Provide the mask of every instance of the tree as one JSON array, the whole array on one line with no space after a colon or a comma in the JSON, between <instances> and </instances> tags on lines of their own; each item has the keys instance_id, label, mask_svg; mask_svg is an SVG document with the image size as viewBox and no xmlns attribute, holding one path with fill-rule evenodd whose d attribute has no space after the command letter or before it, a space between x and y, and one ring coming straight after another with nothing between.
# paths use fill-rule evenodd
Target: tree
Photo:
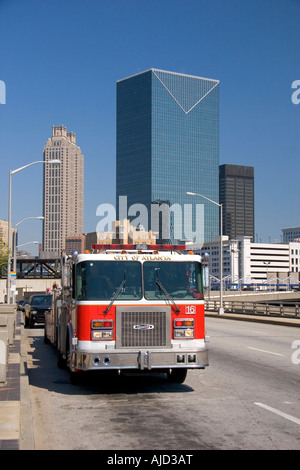
<instances>
[{"instance_id":1,"label":"tree","mask_svg":"<svg viewBox=\"0 0 300 470\"><path fill-rule=\"evenodd\" d=\"M7 246L0 235L0 272L2 272L7 266L8 261L9 251Z\"/></svg>"}]
</instances>

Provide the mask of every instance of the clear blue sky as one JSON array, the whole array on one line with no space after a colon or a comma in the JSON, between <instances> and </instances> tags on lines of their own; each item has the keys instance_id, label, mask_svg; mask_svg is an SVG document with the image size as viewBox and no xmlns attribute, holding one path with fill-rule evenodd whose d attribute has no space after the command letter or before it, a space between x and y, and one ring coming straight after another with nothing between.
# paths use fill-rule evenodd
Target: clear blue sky
<instances>
[{"instance_id":1,"label":"clear blue sky","mask_svg":"<svg viewBox=\"0 0 300 470\"><path fill-rule=\"evenodd\" d=\"M103 203L115 203L116 109L116 81L150 68L156 68L220 80L220 163L255 166L255 231L259 242L280 241L281 228L300 225L300 162L300 106L292 103L292 82L300 79L300 0L28 0L0 0L0 79L6 84L6 104L0 104L0 219L7 220L8 206L8 172L43 157L43 148L52 130L52 125L63 125L77 134L77 142L85 157L85 231L94 231L99 220L96 216L96 207ZM13 176L12 219L13 225L26 217L42 216L42 186L43 164L37 164ZM31 220L19 225L19 244L34 240L41 241L41 221ZM28 246L28 250L34 253L35 249Z\"/></svg>"}]
</instances>

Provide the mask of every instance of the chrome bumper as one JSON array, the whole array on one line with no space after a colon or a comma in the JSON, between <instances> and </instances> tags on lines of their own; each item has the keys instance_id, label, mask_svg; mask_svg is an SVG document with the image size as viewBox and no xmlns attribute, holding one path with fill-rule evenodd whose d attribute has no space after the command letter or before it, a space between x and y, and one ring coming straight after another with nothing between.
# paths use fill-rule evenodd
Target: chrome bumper
<instances>
[{"instance_id":1,"label":"chrome bumper","mask_svg":"<svg viewBox=\"0 0 300 470\"><path fill-rule=\"evenodd\" d=\"M208 364L208 349L205 348L201 349L195 349L185 350L179 349L157 350L111 350L96 352L78 350L74 350L71 355L70 368L71 371L84 370L122 370L126 369L131 370L151 370L156 369L187 368L191 369L200 368L205 368Z\"/></svg>"}]
</instances>

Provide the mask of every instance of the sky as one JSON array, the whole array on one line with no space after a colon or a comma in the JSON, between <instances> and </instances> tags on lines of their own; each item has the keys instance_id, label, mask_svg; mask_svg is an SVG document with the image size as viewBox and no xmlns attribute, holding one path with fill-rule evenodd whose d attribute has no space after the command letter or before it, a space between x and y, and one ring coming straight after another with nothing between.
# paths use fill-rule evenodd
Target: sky
<instances>
[{"instance_id":1,"label":"sky","mask_svg":"<svg viewBox=\"0 0 300 470\"><path fill-rule=\"evenodd\" d=\"M255 177L255 227L256 241L264 243L281 241L283 227L300 226L300 104L293 103L292 96L300 98L292 84L300 79L300 0L0 0L0 220L8 220L8 190L9 172L32 162L43 160L43 149L52 132L52 125L63 125L77 134L77 143L85 157L84 202L84 232L94 232L100 217L95 214L100 204L115 204L116 184L116 81L151 68L220 80L220 163L253 166ZM38 163L12 176L12 226L27 217L42 217L43 164ZM42 221L26 220L19 225L19 244L29 243L23 248L36 255L37 248L31 241L42 241Z\"/></svg>"}]
</instances>

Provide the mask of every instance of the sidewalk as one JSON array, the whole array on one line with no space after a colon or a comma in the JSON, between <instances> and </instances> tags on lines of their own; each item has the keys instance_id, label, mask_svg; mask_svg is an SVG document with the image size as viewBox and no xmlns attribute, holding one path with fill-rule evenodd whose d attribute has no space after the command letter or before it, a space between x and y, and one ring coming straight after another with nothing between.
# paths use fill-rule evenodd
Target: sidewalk
<instances>
[{"instance_id":1,"label":"sidewalk","mask_svg":"<svg viewBox=\"0 0 300 470\"><path fill-rule=\"evenodd\" d=\"M26 357L24 335L24 326L22 322L22 316L21 312L17 312L14 344L9 347L8 370L7 368L6 384L0 387L0 450L33 450L34 446L31 419L31 412L28 377L26 371Z\"/></svg>"}]
</instances>

